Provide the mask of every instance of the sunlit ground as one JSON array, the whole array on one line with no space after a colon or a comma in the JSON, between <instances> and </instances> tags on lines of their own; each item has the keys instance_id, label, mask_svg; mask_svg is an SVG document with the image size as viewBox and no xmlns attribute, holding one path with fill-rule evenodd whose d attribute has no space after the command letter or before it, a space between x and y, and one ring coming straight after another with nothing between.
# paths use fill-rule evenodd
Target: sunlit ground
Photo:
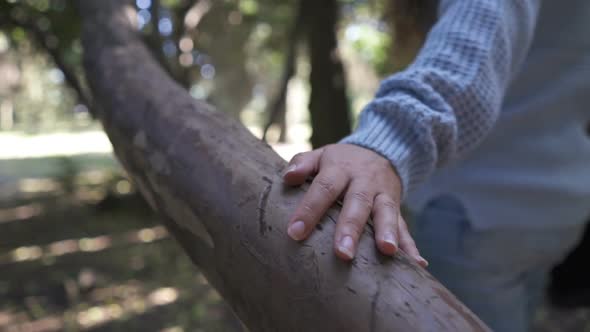
<instances>
[{"instance_id":1,"label":"sunlit ground","mask_svg":"<svg viewBox=\"0 0 590 332\"><path fill-rule=\"evenodd\" d=\"M140 200L119 192L128 190L119 179L110 190L120 195L116 201L88 199L79 192L95 191L104 198L108 185L81 185L72 192L64 193L58 180L52 190L30 190L25 194L21 192L15 199L0 201L0 331L242 331L240 324L199 272Z\"/></svg>"},{"instance_id":2,"label":"sunlit ground","mask_svg":"<svg viewBox=\"0 0 590 332\"><path fill-rule=\"evenodd\" d=\"M0 133L0 331L153 331L172 332L195 331L243 331L241 325L221 299L181 250L141 200L134 196L130 183L121 176L119 167L112 157L110 144L102 132L93 132L32 136ZM589 310L561 311L546 307L540 312L536 331L590 331ZM309 149L307 143L272 145L287 160L295 153ZM305 137L310 133L303 130L290 135Z\"/></svg>"},{"instance_id":3,"label":"sunlit ground","mask_svg":"<svg viewBox=\"0 0 590 332\"><path fill-rule=\"evenodd\" d=\"M64 176L64 168L75 168L75 171L80 173L89 172L88 178L94 177L96 182L101 182L105 171L119 171L119 166L112 156L112 147L105 133L97 130L77 133L73 132L56 133L39 135L30 135L18 133L0 133L0 200L9 198L21 191L40 190L51 191L55 189L55 179ZM294 126L290 131L290 136L295 137L295 143L274 143L270 145L286 160L290 160L296 153L309 150L311 146L305 141L309 133L309 129L304 126ZM261 135L260 130L254 127L250 130L257 136ZM272 129L268 137L272 137L274 133Z\"/></svg>"},{"instance_id":4,"label":"sunlit ground","mask_svg":"<svg viewBox=\"0 0 590 332\"><path fill-rule=\"evenodd\" d=\"M242 331L241 326L221 299L175 243L144 204L133 195L129 182L121 177L120 169L112 157L110 143L100 131L80 133L68 133L34 136L15 134L0 134L0 297L0 331ZM116 199L106 200L107 195Z\"/></svg>"},{"instance_id":5,"label":"sunlit ground","mask_svg":"<svg viewBox=\"0 0 590 332\"><path fill-rule=\"evenodd\" d=\"M171 332L194 331L242 331L241 325L221 299L152 215L145 212L147 208L142 201L133 198L131 185L122 177L120 168L112 156L112 148L106 136L100 130L77 133L58 133L32 136L18 133L0 134L0 288L0 331L160 331ZM272 145L285 160L298 152L310 149L306 143ZM104 198L108 195L123 198L110 203ZM295 130L291 133L303 137L309 133L299 133Z\"/></svg>"},{"instance_id":6,"label":"sunlit ground","mask_svg":"<svg viewBox=\"0 0 590 332\"><path fill-rule=\"evenodd\" d=\"M38 135L33 136L19 133L0 133L0 160L7 159L35 158L53 156L70 156L82 154L102 154L112 152L112 147L104 132L100 131L87 131L89 132L73 133L68 132ZM291 129L292 136L299 137L303 136L304 139L299 139L300 142L287 144L273 144L273 146L283 158L288 159L298 152L309 149L309 145L304 142L310 131L303 128L296 127ZM251 129L255 134L260 135L260 130L256 128Z\"/></svg>"},{"instance_id":7,"label":"sunlit ground","mask_svg":"<svg viewBox=\"0 0 590 332\"><path fill-rule=\"evenodd\" d=\"M51 156L69 156L79 154L108 153L113 150L110 143L102 131L88 131L90 132L72 133L68 132L38 135L33 136L24 134L14 133L0 133L0 143L2 147L0 150L0 159L8 159L35 158Z\"/></svg>"}]
</instances>

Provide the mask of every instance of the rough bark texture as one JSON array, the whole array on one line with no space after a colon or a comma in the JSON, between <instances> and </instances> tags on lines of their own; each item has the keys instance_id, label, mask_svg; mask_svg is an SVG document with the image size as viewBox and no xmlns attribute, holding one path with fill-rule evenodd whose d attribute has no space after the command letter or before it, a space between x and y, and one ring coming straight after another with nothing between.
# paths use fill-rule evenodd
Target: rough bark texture
<instances>
[{"instance_id":1,"label":"rough bark texture","mask_svg":"<svg viewBox=\"0 0 590 332\"><path fill-rule=\"evenodd\" d=\"M335 143L351 132L349 104L346 91L346 82L343 65L338 52L336 29L338 14L338 0L302 0L300 4L305 12L304 16L307 20L307 26L306 30L311 68L310 77L310 83L311 89L309 106L312 128L311 144L316 149L327 144Z\"/></svg>"},{"instance_id":2,"label":"rough bark texture","mask_svg":"<svg viewBox=\"0 0 590 332\"><path fill-rule=\"evenodd\" d=\"M158 66L127 23L125 12L132 9L119 0L79 1L84 21L84 45L87 76L97 101L101 107L100 118L115 148L116 154L150 204L161 214L167 227L251 331L488 331L485 326L424 270L411 263L402 253L393 259L380 256L374 246L372 229L368 226L361 240L358 257L351 265L340 261L332 253L332 237L338 208L332 209L308 241L299 244L289 240L284 228L290 214L306 188L288 189L282 185L280 173L285 163L272 149L252 136L244 127L203 103L193 99Z\"/></svg>"}]
</instances>

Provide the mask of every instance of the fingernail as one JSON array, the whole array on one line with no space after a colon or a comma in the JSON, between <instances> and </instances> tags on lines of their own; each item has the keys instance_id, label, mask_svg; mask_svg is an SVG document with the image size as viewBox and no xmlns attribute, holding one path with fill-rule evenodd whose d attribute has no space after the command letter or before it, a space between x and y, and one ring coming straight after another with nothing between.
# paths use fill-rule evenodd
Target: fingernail
<instances>
[{"instance_id":1,"label":"fingernail","mask_svg":"<svg viewBox=\"0 0 590 332\"><path fill-rule=\"evenodd\" d=\"M429 265L428 261L422 257L420 255L418 259L418 264L425 268Z\"/></svg>"},{"instance_id":2,"label":"fingernail","mask_svg":"<svg viewBox=\"0 0 590 332\"><path fill-rule=\"evenodd\" d=\"M353 244L354 246L352 237L348 236L344 236L341 240L338 247L338 250L348 258L351 259L354 257Z\"/></svg>"},{"instance_id":3,"label":"fingernail","mask_svg":"<svg viewBox=\"0 0 590 332\"><path fill-rule=\"evenodd\" d=\"M397 245L394 238L393 233L386 233L384 236L384 237L383 241L387 244L395 248L397 247Z\"/></svg>"},{"instance_id":4,"label":"fingernail","mask_svg":"<svg viewBox=\"0 0 590 332\"><path fill-rule=\"evenodd\" d=\"M296 164L293 164L291 165L286 169L284 173L286 174L292 172L296 170L297 166Z\"/></svg>"},{"instance_id":5,"label":"fingernail","mask_svg":"<svg viewBox=\"0 0 590 332\"><path fill-rule=\"evenodd\" d=\"M288 227L287 233L292 239L298 241L303 239L305 231L305 225L303 221L296 221Z\"/></svg>"}]
</instances>

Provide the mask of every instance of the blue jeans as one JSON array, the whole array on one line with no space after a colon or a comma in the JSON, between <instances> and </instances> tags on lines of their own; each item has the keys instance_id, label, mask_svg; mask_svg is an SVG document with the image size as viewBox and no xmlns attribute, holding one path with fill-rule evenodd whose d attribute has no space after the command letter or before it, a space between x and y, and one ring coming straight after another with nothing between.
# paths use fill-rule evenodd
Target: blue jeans
<instances>
[{"instance_id":1,"label":"blue jeans","mask_svg":"<svg viewBox=\"0 0 590 332\"><path fill-rule=\"evenodd\" d=\"M521 228L478 230L471 226L461 202L450 196L441 196L428 204L415 220L414 229L414 236L421 254L430 262L429 271L496 332L524 332L529 330L536 307L543 298L548 273L552 266L560 261L574 247L581 237L584 226L547 229L529 228Z\"/></svg>"}]
</instances>

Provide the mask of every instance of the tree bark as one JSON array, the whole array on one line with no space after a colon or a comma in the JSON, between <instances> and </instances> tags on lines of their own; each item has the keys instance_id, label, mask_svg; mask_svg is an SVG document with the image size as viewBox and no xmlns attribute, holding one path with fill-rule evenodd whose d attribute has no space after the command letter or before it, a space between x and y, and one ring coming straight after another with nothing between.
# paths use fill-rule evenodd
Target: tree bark
<instances>
[{"instance_id":1,"label":"tree bark","mask_svg":"<svg viewBox=\"0 0 590 332\"><path fill-rule=\"evenodd\" d=\"M301 7L307 12L303 15L307 18L307 36L311 69L310 76L311 93L309 105L312 128L311 142L313 147L317 148L325 145L335 143L351 132L349 101L347 97L345 73L338 51L336 28L338 17L338 2L334 0L319 1L315 0L301 0Z\"/></svg>"},{"instance_id":2,"label":"tree bark","mask_svg":"<svg viewBox=\"0 0 590 332\"><path fill-rule=\"evenodd\" d=\"M309 240L302 243L290 241L285 231L288 218L306 188L290 189L283 187L280 172L286 164L269 146L256 139L243 126L204 103L193 99L157 65L128 23L126 15L133 8L121 0L80 1L81 11L84 20L83 37L86 73L96 100L100 106L99 116L114 146L115 153L152 207L160 213L166 226L213 285L252 331L488 331L485 325L424 270L415 265L402 252L393 259L378 255L373 242L373 229L368 225L361 240L358 256L352 264L339 261L332 253L332 237L339 208L332 208Z\"/></svg>"}]
</instances>

